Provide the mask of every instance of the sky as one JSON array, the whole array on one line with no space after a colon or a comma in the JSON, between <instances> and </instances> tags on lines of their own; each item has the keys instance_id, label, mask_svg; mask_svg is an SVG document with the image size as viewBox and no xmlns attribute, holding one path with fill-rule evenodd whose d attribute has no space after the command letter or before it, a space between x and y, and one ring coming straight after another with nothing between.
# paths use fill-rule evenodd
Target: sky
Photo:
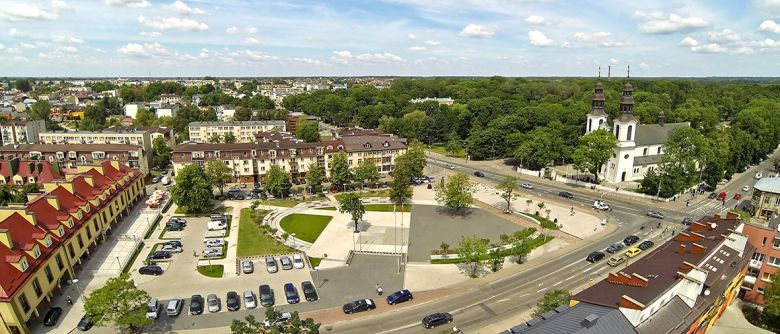
<instances>
[{"instance_id":1,"label":"sky","mask_svg":"<svg viewBox=\"0 0 780 334\"><path fill-rule=\"evenodd\" d=\"M614 0L589 1L569 0L333 0L326 1L98 0L0 0L0 76L138 77L263 76L379 76L390 75L417 76L589 76L606 75L611 64L613 77L626 77L629 64L631 77L727 76L780 76L780 0L648 0L636 1Z\"/></svg>"}]
</instances>

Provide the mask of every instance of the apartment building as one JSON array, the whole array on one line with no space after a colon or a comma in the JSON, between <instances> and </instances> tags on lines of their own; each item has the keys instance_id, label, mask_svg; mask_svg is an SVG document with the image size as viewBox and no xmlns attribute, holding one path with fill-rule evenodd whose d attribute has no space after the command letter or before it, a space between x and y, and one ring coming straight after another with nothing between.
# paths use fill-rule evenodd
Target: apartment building
<instances>
[{"instance_id":1,"label":"apartment building","mask_svg":"<svg viewBox=\"0 0 780 334\"><path fill-rule=\"evenodd\" d=\"M4 184L8 184L16 186L23 186L27 184L37 184L41 187L44 182L50 181L56 179L61 179L65 177L64 171L57 162L52 163L46 160L36 161L22 161L19 157L6 160L0 160L0 185Z\"/></svg>"},{"instance_id":2,"label":"apartment building","mask_svg":"<svg viewBox=\"0 0 780 334\"><path fill-rule=\"evenodd\" d=\"M4 259L0 265L0 334L30 334L30 323L41 321L45 313L52 305L52 299L81 270L90 253L107 240L107 236L144 196L144 183L141 173L115 161L103 161L93 166L81 166L70 177L44 182L42 193L28 195L29 201L25 204L0 207L0 256Z\"/></svg>"},{"instance_id":3,"label":"apartment building","mask_svg":"<svg viewBox=\"0 0 780 334\"><path fill-rule=\"evenodd\" d=\"M572 296L570 304L544 314L512 328L512 333L534 334L539 333L637 333L641 334L672 333L702 334L709 331L738 293L754 250L743 230L745 226L733 212L723 216L704 217L671 240L645 251L650 252L637 260L628 258L628 264L619 266L608 273L606 278Z\"/></svg>"},{"instance_id":4,"label":"apartment building","mask_svg":"<svg viewBox=\"0 0 780 334\"><path fill-rule=\"evenodd\" d=\"M761 178L754 186L754 189L750 204L753 215L755 217L762 220L768 220L776 218L780 209L780 178L776 177Z\"/></svg>"},{"instance_id":5,"label":"apartment building","mask_svg":"<svg viewBox=\"0 0 780 334\"><path fill-rule=\"evenodd\" d=\"M98 131L89 131L47 132L42 132L38 134L38 142L42 144L120 144L140 146L144 151L148 159L147 164L151 164L152 141L154 136L158 136L157 132L165 132L170 129L163 127L147 128L125 127L113 127ZM176 143L172 133L167 134L163 134L171 147Z\"/></svg>"},{"instance_id":6,"label":"apartment building","mask_svg":"<svg viewBox=\"0 0 780 334\"><path fill-rule=\"evenodd\" d=\"M7 145L0 147L0 159L9 160L15 158L22 160L43 160L53 163L57 163L61 168L70 169L75 169L81 166L88 166L107 159L118 162L138 170L145 176L150 173L148 152L138 145L120 144L28 144L26 145Z\"/></svg>"},{"instance_id":7,"label":"apartment building","mask_svg":"<svg viewBox=\"0 0 780 334\"><path fill-rule=\"evenodd\" d=\"M26 121L12 121L0 124L0 138L2 141L2 145L13 144L33 144L38 143L38 137L39 133L44 132L46 129L44 120L30 120Z\"/></svg>"},{"instance_id":8,"label":"apartment building","mask_svg":"<svg viewBox=\"0 0 780 334\"><path fill-rule=\"evenodd\" d=\"M192 142L181 144L174 148L172 158L175 172L191 163L203 165L208 161L216 160L223 161L234 170L235 179L242 182L253 182L262 180L271 166L277 165L290 173L293 178L303 178L312 164L317 164L325 168L327 176L330 172L330 162L338 152L346 152L350 166L355 167L367 159L373 159L380 173L386 174L393 170L396 157L406 151L407 143L405 139L394 136L353 136L331 141L308 143L286 137L279 139L249 143L221 144L198 143ZM275 138L274 136L257 135L264 138Z\"/></svg>"},{"instance_id":9,"label":"apartment building","mask_svg":"<svg viewBox=\"0 0 780 334\"><path fill-rule=\"evenodd\" d=\"M138 110L146 108L145 107L145 103L141 102L132 102L124 105L124 115L132 118L135 119L138 112Z\"/></svg>"},{"instance_id":10,"label":"apartment building","mask_svg":"<svg viewBox=\"0 0 780 334\"><path fill-rule=\"evenodd\" d=\"M751 256L747 272L741 287L741 298L749 302L764 305L764 291L776 278L780 269L780 225L777 220L752 219L751 221L746 222L744 232L748 237L749 243L757 249Z\"/></svg>"},{"instance_id":11,"label":"apartment building","mask_svg":"<svg viewBox=\"0 0 780 334\"><path fill-rule=\"evenodd\" d=\"M222 122L193 122L188 125L189 137L190 141L206 143L215 134L223 138L226 134L231 133L235 136L237 143L252 143L255 139L255 134L259 132L281 131L285 131L286 127L284 121L270 120L265 121L244 121Z\"/></svg>"}]
</instances>

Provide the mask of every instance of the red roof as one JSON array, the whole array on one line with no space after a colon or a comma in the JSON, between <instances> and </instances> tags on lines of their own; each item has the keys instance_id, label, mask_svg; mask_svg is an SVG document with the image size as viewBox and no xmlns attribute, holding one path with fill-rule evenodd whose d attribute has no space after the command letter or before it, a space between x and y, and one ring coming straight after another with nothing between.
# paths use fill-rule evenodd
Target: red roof
<instances>
[{"instance_id":1,"label":"red roof","mask_svg":"<svg viewBox=\"0 0 780 334\"><path fill-rule=\"evenodd\" d=\"M65 233L64 238L66 238L74 232L76 226L74 224L74 228L69 228L66 226L61 224L61 220L65 220L69 217L67 213L56 210L48 201L45 196L40 196L27 203L27 207L28 211L33 213L38 224L49 230L53 230L57 228L61 225L63 226ZM53 236L57 239L57 235Z\"/></svg>"},{"instance_id":2,"label":"red roof","mask_svg":"<svg viewBox=\"0 0 780 334\"><path fill-rule=\"evenodd\" d=\"M33 244L38 242L32 237L35 235L41 236L47 233L41 228L32 224L19 214L15 213L0 222L0 229L6 229L10 232L13 243L13 247L9 248L4 244L0 242L0 270L3 274L0 277L0 300L6 300L11 297L36 273L37 267L46 261L51 253L58 247L55 242L48 248L41 244L38 244L42 254L36 260L30 256L23 250L26 247L31 250ZM21 272L10 263L19 261L22 257L26 257L29 267L25 272Z\"/></svg>"},{"instance_id":3,"label":"red roof","mask_svg":"<svg viewBox=\"0 0 780 334\"><path fill-rule=\"evenodd\" d=\"M68 211L70 213L76 212L82 206L88 203L83 199L69 192L68 190L61 186L59 186L50 192L50 194L58 198L61 207Z\"/></svg>"},{"instance_id":4,"label":"red roof","mask_svg":"<svg viewBox=\"0 0 780 334\"><path fill-rule=\"evenodd\" d=\"M87 200L91 200L95 198L97 194L99 194L102 192L100 190L95 188L88 183L83 175L79 175L71 180L73 185L74 193L80 197Z\"/></svg>"}]
</instances>

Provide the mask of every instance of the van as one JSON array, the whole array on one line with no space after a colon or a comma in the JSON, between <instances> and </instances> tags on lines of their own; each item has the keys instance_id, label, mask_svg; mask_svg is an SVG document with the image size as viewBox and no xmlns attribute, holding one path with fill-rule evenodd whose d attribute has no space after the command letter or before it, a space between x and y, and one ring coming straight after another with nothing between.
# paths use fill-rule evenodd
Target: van
<instances>
[{"instance_id":1,"label":"van","mask_svg":"<svg viewBox=\"0 0 780 334\"><path fill-rule=\"evenodd\" d=\"M182 298L175 298L171 300L170 300L166 309L166 314L169 316L178 316L181 312L182 311L184 302Z\"/></svg>"},{"instance_id":2,"label":"van","mask_svg":"<svg viewBox=\"0 0 780 334\"><path fill-rule=\"evenodd\" d=\"M162 309L160 304L158 300L156 298L152 298L147 304L147 308L146 317L150 319L157 319Z\"/></svg>"},{"instance_id":3,"label":"van","mask_svg":"<svg viewBox=\"0 0 780 334\"><path fill-rule=\"evenodd\" d=\"M209 221L207 227L209 231L221 230L225 230L227 228L227 224L225 222L219 221Z\"/></svg>"},{"instance_id":4,"label":"van","mask_svg":"<svg viewBox=\"0 0 780 334\"><path fill-rule=\"evenodd\" d=\"M607 262L609 266L615 267L619 265L624 262L625 262L625 258L624 258L621 256L613 256Z\"/></svg>"},{"instance_id":5,"label":"van","mask_svg":"<svg viewBox=\"0 0 780 334\"><path fill-rule=\"evenodd\" d=\"M221 214L211 214L210 217L211 220L214 221L224 221L227 219Z\"/></svg>"}]
</instances>

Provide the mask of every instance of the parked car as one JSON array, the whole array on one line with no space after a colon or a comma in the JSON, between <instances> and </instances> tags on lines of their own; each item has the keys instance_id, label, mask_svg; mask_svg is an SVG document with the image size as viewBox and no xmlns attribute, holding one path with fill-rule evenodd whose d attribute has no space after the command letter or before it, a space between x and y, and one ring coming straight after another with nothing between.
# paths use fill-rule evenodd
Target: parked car
<instances>
[{"instance_id":1,"label":"parked car","mask_svg":"<svg viewBox=\"0 0 780 334\"><path fill-rule=\"evenodd\" d=\"M631 258L635 257L641 253L641 249L640 249L636 247L632 247L625 252L625 255L630 258Z\"/></svg>"},{"instance_id":2,"label":"parked car","mask_svg":"<svg viewBox=\"0 0 780 334\"><path fill-rule=\"evenodd\" d=\"M305 264L300 254L294 254L292 258L293 263L293 267L297 269L301 269L305 267Z\"/></svg>"},{"instance_id":3,"label":"parked car","mask_svg":"<svg viewBox=\"0 0 780 334\"><path fill-rule=\"evenodd\" d=\"M440 313L436 313L425 316L422 320L422 324L425 328L430 329L446 323L451 323L453 320L453 316L449 313L444 312Z\"/></svg>"},{"instance_id":4,"label":"parked car","mask_svg":"<svg viewBox=\"0 0 780 334\"><path fill-rule=\"evenodd\" d=\"M318 295L313 284L309 281L305 281L301 283L301 287L305 298L308 301L314 301L318 300Z\"/></svg>"},{"instance_id":5,"label":"parked car","mask_svg":"<svg viewBox=\"0 0 780 334\"><path fill-rule=\"evenodd\" d=\"M389 305L393 305L408 301L413 300L413 296L411 292L409 290L405 289L396 292L387 296L386 300Z\"/></svg>"},{"instance_id":6,"label":"parked car","mask_svg":"<svg viewBox=\"0 0 780 334\"><path fill-rule=\"evenodd\" d=\"M616 243L610 246L605 250L609 253L614 253L619 251L624 247L624 243Z\"/></svg>"},{"instance_id":7,"label":"parked car","mask_svg":"<svg viewBox=\"0 0 780 334\"><path fill-rule=\"evenodd\" d=\"M162 310L162 307L159 302L156 298L151 298L147 304L147 307L146 318L153 319L157 319L159 315Z\"/></svg>"},{"instance_id":8,"label":"parked car","mask_svg":"<svg viewBox=\"0 0 780 334\"><path fill-rule=\"evenodd\" d=\"M168 223L177 222L185 226L187 225L187 221L183 218L177 217L171 217L168 222Z\"/></svg>"},{"instance_id":9,"label":"parked car","mask_svg":"<svg viewBox=\"0 0 780 334\"><path fill-rule=\"evenodd\" d=\"M376 306L373 301L374 300L368 299L360 299L362 300L357 300L343 305L342 309L345 314L349 314L366 311L371 310L376 308Z\"/></svg>"},{"instance_id":10,"label":"parked car","mask_svg":"<svg viewBox=\"0 0 780 334\"><path fill-rule=\"evenodd\" d=\"M708 198L711 199L716 199L718 195L717 193L713 192L709 194Z\"/></svg>"},{"instance_id":11,"label":"parked car","mask_svg":"<svg viewBox=\"0 0 780 334\"><path fill-rule=\"evenodd\" d=\"M203 250L202 256L205 258L219 257L223 256L223 254L222 249L218 248L209 248Z\"/></svg>"},{"instance_id":12,"label":"parked car","mask_svg":"<svg viewBox=\"0 0 780 334\"><path fill-rule=\"evenodd\" d=\"M586 259L589 262L594 263L604 258L605 256L605 254L601 252L597 251L596 251L589 254Z\"/></svg>"},{"instance_id":13,"label":"parked car","mask_svg":"<svg viewBox=\"0 0 780 334\"><path fill-rule=\"evenodd\" d=\"M152 260L161 259L167 259L171 257L171 253L167 251L159 250L158 250L148 255L148 259Z\"/></svg>"},{"instance_id":14,"label":"parked car","mask_svg":"<svg viewBox=\"0 0 780 334\"><path fill-rule=\"evenodd\" d=\"M607 264L613 267L617 266L625 262L625 258L619 255L618 255L611 257L607 262Z\"/></svg>"},{"instance_id":15,"label":"parked car","mask_svg":"<svg viewBox=\"0 0 780 334\"><path fill-rule=\"evenodd\" d=\"M223 221L210 221L207 223L207 227L208 231L225 230L227 229L227 223Z\"/></svg>"},{"instance_id":16,"label":"parked car","mask_svg":"<svg viewBox=\"0 0 780 334\"><path fill-rule=\"evenodd\" d=\"M684 218L683 217L682 224L687 225L692 225L693 221L694 223L694 218L689 216Z\"/></svg>"},{"instance_id":17,"label":"parked car","mask_svg":"<svg viewBox=\"0 0 780 334\"><path fill-rule=\"evenodd\" d=\"M159 182L161 177L156 176L151 179L151 183L157 183Z\"/></svg>"},{"instance_id":18,"label":"parked car","mask_svg":"<svg viewBox=\"0 0 780 334\"><path fill-rule=\"evenodd\" d=\"M659 212L661 211L653 210L649 210L646 215L653 218L663 219L664 217L663 213Z\"/></svg>"},{"instance_id":19,"label":"parked car","mask_svg":"<svg viewBox=\"0 0 780 334\"><path fill-rule=\"evenodd\" d=\"M138 270L139 274L144 275L153 275L158 276L163 274L163 270L160 266L156 265L145 265L147 266L143 266Z\"/></svg>"},{"instance_id":20,"label":"parked car","mask_svg":"<svg viewBox=\"0 0 780 334\"><path fill-rule=\"evenodd\" d=\"M272 256L267 256L265 259L267 271L270 273L274 273L278 272L278 267L275 258Z\"/></svg>"},{"instance_id":21,"label":"parked car","mask_svg":"<svg viewBox=\"0 0 780 334\"><path fill-rule=\"evenodd\" d=\"M225 241L221 239L208 239L204 241L204 242L207 247L221 247L225 246Z\"/></svg>"},{"instance_id":22,"label":"parked car","mask_svg":"<svg viewBox=\"0 0 780 334\"><path fill-rule=\"evenodd\" d=\"M166 251L170 253L180 253L184 250L181 247L172 245L161 245L163 246L159 249L162 251Z\"/></svg>"},{"instance_id":23,"label":"parked car","mask_svg":"<svg viewBox=\"0 0 780 334\"><path fill-rule=\"evenodd\" d=\"M181 312L183 308L184 302L185 301L181 298L172 298L168 303L166 310L166 314L169 316L178 316Z\"/></svg>"},{"instance_id":24,"label":"parked car","mask_svg":"<svg viewBox=\"0 0 780 334\"><path fill-rule=\"evenodd\" d=\"M263 323L264 328L269 329L277 325L281 325L285 324L290 321L292 317L292 313L290 312L276 312L275 316L275 320L272 322L268 319L264 320Z\"/></svg>"},{"instance_id":25,"label":"parked car","mask_svg":"<svg viewBox=\"0 0 780 334\"><path fill-rule=\"evenodd\" d=\"M259 298L262 306L266 307L275 305L275 300L273 291L270 287L269 285L264 284L259 286Z\"/></svg>"},{"instance_id":26,"label":"parked car","mask_svg":"<svg viewBox=\"0 0 780 334\"><path fill-rule=\"evenodd\" d=\"M164 246L168 245L178 247L183 247L181 241L177 240L173 240L164 242L163 243Z\"/></svg>"},{"instance_id":27,"label":"parked car","mask_svg":"<svg viewBox=\"0 0 780 334\"><path fill-rule=\"evenodd\" d=\"M169 231L182 231L184 228L184 226L180 224L176 223L170 223L166 225L166 229Z\"/></svg>"},{"instance_id":28,"label":"parked car","mask_svg":"<svg viewBox=\"0 0 780 334\"><path fill-rule=\"evenodd\" d=\"M213 313L218 312L221 310L221 304L219 299L216 294L209 294L207 297L207 303L209 312Z\"/></svg>"},{"instance_id":29,"label":"parked car","mask_svg":"<svg viewBox=\"0 0 780 334\"><path fill-rule=\"evenodd\" d=\"M258 193L256 192L252 192L251 194L250 192L249 198L252 199L259 199L260 197Z\"/></svg>"},{"instance_id":30,"label":"parked car","mask_svg":"<svg viewBox=\"0 0 780 334\"><path fill-rule=\"evenodd\" d=\"M293 284L291 283L286 283L284 286L284 290L287 301L290 304L295 304L299 302L300 300L297 290Z\"/></svg>"},{"instance_id":31,"label":"parked car","mask_svg":"<svg viewBox=\"0 0 780 334\"><path fill-rule=\"evenodd\" d=\"M653 242L649 240L645 240L636 247L642 250L646 250L654 246L654 242Z\"/></svg>"},{"instance_id":32,"label":"parked car","mask_svg":"<svg viewBox=\"0 0 780 334\"><path fill-rule=\"evenodd\" d=\"M62 308L58 307L52 307L46 314L44 318L44 325L47 326L55 326L56 324L63 312Z\"/></svg>"},{"instance_id":33,"label":"parked car","mask_svg":"<svg viewBox=\"0 0 780 334\"><path fill-rule=\"evenodd\" d=\"M638 237L634 235L628 235L623 241L623 243L627 246L631 245L635 243L639 240L639 237Z\"/></svg>"},{"instance_id":34,"label":"parked car","mask_svg":"<svg viewBox=\"0 0 780 334\"><path fill-rule=\"evenodd\" d=\"M479 171L476 171L472 174L478 177L485 177L485 174L483 172Z\"/></svg>"},{"instance_id":35,"label":"parked car","mask_svg":"<svg viewBox=\"0 0 780 334\"><path fill-rule=\"evenodd\" d=\"M534 186L532 184L528 183L522 183L521 186L522 188L527 189L534 189Z\"/></svg>"},{"instance_id":36,"label":"parked car","mask_svg":"<svg viewBox=\"0 0 780 334\"><path fill-rule=\"evenodd\" d=\"M291 259L287 256L283 256L281 257L280 258L280 263L283 270L289 270L293 268L293 265Z\"/></svg>"},{"instance_id":37,"label":"parked car","mask_svg":"<svg viewBox=\"0 0 780 334\"><path fill-rule=\"evenodd\" d=\"M226 302L227 308L229 311L235 311L239 309L240 307L240 300L238 294L234 291L228 291L227 294Z\"/></svg>"},{"instance_id":38,"label":"parked car","mask_svg":"<svg viewBox=\"0 0 780 334\"><path fill-rule=\"evenodd\" d=\"M594 202L592 206L594 209L607 211L610 210L610 206L603 202L599 200L598 200Z\"/></svg>"},{"instance_id":39,"label":"parked car","mask_svg":"<svg viewBox=\"0 0 780 334\"><path fill-rule=\"evenodd\" d=\"M742 189L743 192L747 192L749 191L751 187L749 185L745 185Z\"/></svg>"},{"instance_id":40,"label":"parked car","mask_svg":"<svg viewBox=\"0 0 780 334\"><path fill-rule=\"evenodd\" d=\"M226 217L223 215L221 214L215 213L210 215L210 220L213 221L226 221Z\"/></svg>"},{"instance_id":41,"label":"parked car","mask_svg":"<svg viewBox=\"0 0 780 334\"><path fill-rule=\"evenodd\" d=\"M203 313L203 306L204 301L202 296L198 294L194 295L192 295L189 308L189 313L192 315L198 315Z\"/></svg>"},{"instance_id":42,"label":"parked car","mask_svg":"<svg viewBox=\"0 0 780 334\"><path fill-rule=\"evenodd\" d=\"M244 262L243 260L241 264L242 268L242 272L245 274L249 274L253 273L254 269L254 266L252 261L246 260Z\"/></svg>"},{"instance_id":43,"label":"parked car","mask_svg":"<svg viewBox=\"0 0 780 334\"><path fill-rule=\"evenodd\" d=\"M255 296L253 292L249 290L248 290L243 293L244 303L245 308L250 309L256 308L257 306L257 302Z\"/></svg>"},{"instance_id":44,"label":"parked car","mask_svg":"<svg viewBox=\"0 0 780 334\"><path fill-rule=\"evenodd\" d=\"M77 328L81 331L87 331L93 327L93 324L90 318L90 314L85 314L80 320L77 325Z\"/></svg>"},{"instance_id":45,"label":"parked car","mask_svg":"<svg viewBox=\"0 0 780 334\"><path fill-rule=\"evenodd\" d=\"M558 193L558 196L565 198L571 199L575 196L569 192L565 191L562 191Z\"/></svg>"}]
</instances>

